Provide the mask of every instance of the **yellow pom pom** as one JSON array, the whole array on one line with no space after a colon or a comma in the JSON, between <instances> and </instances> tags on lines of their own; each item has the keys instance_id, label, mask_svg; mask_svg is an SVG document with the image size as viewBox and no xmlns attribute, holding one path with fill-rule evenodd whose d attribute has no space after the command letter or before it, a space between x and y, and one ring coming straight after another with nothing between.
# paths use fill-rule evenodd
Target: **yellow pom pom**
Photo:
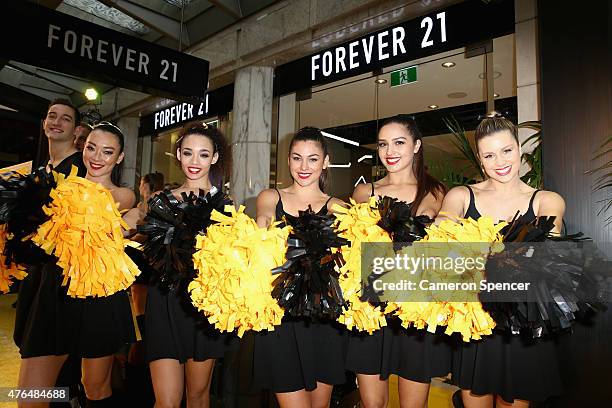
<instances>
[{"instance_id":1,"label":"yellow pom pom","mask_svg":"<svg viewBox=\"0 0 612 408\"><path fill-rule=\"evenodd\" d=\"M22 266L11 263L7 267L6 263L6 259L4 255L5 244L9 237L6 224L2 224L0 227L0 293L7 293L13 281L11 278L21 280L26 277L27 274Z\"/></svg>"},{"instance_id":2,"label":"yellow pom pom","mask_svg":"<svg viewBox=\"0 0 612 408\"><path fill-rule=\"evenodd\" d=\"M109 296L130 286L140 272L135 264L124 252L125 241L122 232L122 228L129 228L122 219L111 193L99 184L76 176L74 170L67 178L58 177L58 185L51 193L52 203L43 209L50 219L39 227L31 240L48 253L55 255L58 259L57 263L62 269L63 278L62 286L68 286L68 296L82 298L89 296L98 297Z\"/></svg>"},{"instance_id":3,"label":"yellow pom pom","mask_svg":"<svg viewBox=\"0 0 612 408\"><path fill-rule=\"evenodd\" d=\"M223 332L237 331L238 336L242 337L245 331L273 330L275 326L280 324L284 312L271 295L273 276L270 270L283 264L285 260L286 244L291 227L278 228L275 223L267 229L258 227L255 221L245 214L243 205L237 211L231 206L226 206L225 211L231 213L230 217L214 211L211 219L219 222L208 227L206 234L198 236L196 242L196 251L193 258L198 275L188 286L193 305L207 316L210 323Z\"/></svg>"},{"instance_id":4,"label":"yellow pom pom","mask_svg":"<svg viewBox=\"0 0 612 408\"><path fill-rule=\"evenodd\" d=\"M391 312L399 317L404 327L414 326L420 329L425 328L432 333L436 331L437 326L446 326L445 333L449 335L456 332L461 334L463 341L467 342L471 339L479 339L484 335L490 335L495 325L494 321L477 300L478 290L471 293L461 292L462 301L451 301L423 302L389 302L386 312ZM460 219L456 221L444 220L438 225L433 225L427 228L427 236L421 241L415 243L421 250L431 256L445 256L450 253L466 258L480 257L501 251L503 247L501 231L506 223L495 224L490 217L482 217L476 221L472 219ZM461 281L466 283L473 282L477 283L484 278L484 270L474 269L463 274ZM447 271L427 271L439 279L430 279L434 281L443 281ZM465 301L466 296L475 301Z\"/></svg>"},{"instance_id":5,"label":"yellow pom pom","mask_svg":"<svg viewBox=\"0 0 612 408\"><path fill-rule=\"evenodd\" d=\"M351 198L351 206L347 208L337 205L332 208L337 219L334 226L338 232L339 236L350 241L350 245L344 246L340 249L345 263L340 269L341 275L339 281L344 298L348 301L349 306L337 320L345 326L349 329L355 328L360 331L366 331L370 334L386 325L386 320L380 306L374 306L368 302L361 301L361 243L368 242L392 242L391 238L387 232L377 225L381 215L376 207L376 199L372 196L368 202L358 204Z\"/></svg>"}]
</instances>

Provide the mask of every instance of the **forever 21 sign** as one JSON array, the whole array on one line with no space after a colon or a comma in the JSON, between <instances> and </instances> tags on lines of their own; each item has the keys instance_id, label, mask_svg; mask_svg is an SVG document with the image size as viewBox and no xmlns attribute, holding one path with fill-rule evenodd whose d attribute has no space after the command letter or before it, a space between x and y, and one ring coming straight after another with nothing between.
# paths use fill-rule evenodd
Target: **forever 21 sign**
<instances>
[{"instance_id":1,"label":"forever 21 sign","mask_svg":"<svg viewBox=\"0 0 612 408\"><path fill-rule=\"evenodd\" d=\"M485 2L481 0L468 0L427 14L382 30L357 38L278 67L275 72L274 93L279 95L321 84L328 83L368 72L474 44L514 32L514 5L512 0L497 0L493 2Z\"/></svg>"},{"instance_id":2,"label":"forever 21 sign","mask_svg":"<svg viewBox=\"0 0 612 408\"><path fill-rule=\"evenodd\" d=\"M352 42L318 54L311 56L311 80L315 82L324 78L354 69L359 68L361 64L369 65L379 63L385 60L408 53L404 42L407 41L405 27L398 26ZM442 43L447 42L446 29L446 12L441 12L436 14L437 29L434 33L434 18L427 16L421 19L420 27L425 29L420 42L420 48L432 47L436 40Z\"/></svg>"},{"instance_id":3,"label":"forever 21 sign","mask_svg":"<svg viewBox=\"0 0 612 408\"><path fill-rule=\"evenodd\" d=\"M14 11L3 13L0 30L5 42L0 53L2 57L70 74L156 95L171 97L187 97L200 98L204 96L208 80L208 61L170 49L112 30L27 2L16 2ZM23 28L18 26L26 23L30 35L25 35L17 41L9 41L16 33L23 32Z\"/></svg>"}]
</instances>

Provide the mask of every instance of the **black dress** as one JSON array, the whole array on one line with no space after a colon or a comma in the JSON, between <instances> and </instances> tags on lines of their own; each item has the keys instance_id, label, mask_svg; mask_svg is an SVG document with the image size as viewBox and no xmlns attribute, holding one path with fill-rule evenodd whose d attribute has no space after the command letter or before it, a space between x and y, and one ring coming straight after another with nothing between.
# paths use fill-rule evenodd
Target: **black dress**
<instances>
[{"instance_id":1,"label":"black dress","mask_svg":"<svg viewBox=\"0 0 612 408\"><path fill-rule=\"evenodd\" d=\"M128 295L125 289L107 297L79 299L68 296L66 287L61 286L62 280L61 269L57 266L53 257L49 256L47 262L40 265L34 265L28 269L28 275L22 283L18 296L14 336L15 343L19 347L22 358L43 356L72 354L83 358L95 358L110 355L116 352L125 344L135 341L135 333ZM79 176L86 174L81 152L77 152L63 160L54 170L68 175L73 165L77 166Z\"/></svg>"},{"instance_id":2,"label":"black dress","mask_svg":"<svg viewBox=\"0 0 612 408\"><path fill-rule=\"evenodd\" d=\"M494 334L469 343L462 342L453 357L452 378L453 383L463 389L467 389L476 395L495 394L501 396L507 403L517 399L531 401L543 401L562 392L555 342L549 338L534 339L528 336L512 335L494 330ZM481 215L476 208L473 190L468 186L470 194L470 203L464 218L479 219ZM528 211L524 216L531 220L536 218L533 208L533 202L537 190L530 199Z\"/></svg>"},{"instance_id":3,"label":"black dress","mask_svg":"<svg viewBox=\"0 0 612 408\"><path fill-rule=\"evenodd\" d=\"M254 382L257 387L271 390L278 393L297 391L303 389L310 391L314 390L319 382L333 385L346 383L345 365L347 341L347 333L341 324L334 321L326 321L315 319L297 318L285 316L280 325L270 332L263 331L254 334ZM296 218L283 210L279 192L279 200L276 207L276 217L279 221L284 218L289 224ZM327 205L328 201L318 213L323 214L327 213Z\"/></svg>"},{"instance_id":4,"label":"black dress","mask_svg":"<svg viewBox=\"0 0 612 408\"><path fill-rule=\"evenodd\" d=\"M173 359L183 363L190 359L202 361L224 357L225 352L238 346L237 339L234 334L222 333L218 331L209 323L202 313L198 312L192 304L184 283L171 291L154 284L149 286L145 312L145 325L147 332L145 340L146 358L147 362L163 359Z\"/></svg>"},{"instance_id":5,"label":"black dress","mask_svg":"<svg viewBox=\"0 0 612 408\"><path fill-rule=\"evenodd\" d=\"M452 351L455 342L448 336L443 334L444 328L440 328L441 333L431 333L411 327L407 329L402 327L399 318L391 317L387 319L387 326L370 335L361 333L351 332L350 336L347 360L347 369L360 374L380 374L381 380L386 380L392 373L405 379L425 383L430 383L432 377L445 376L451 371ZM371 196L375 196L373 183Z\"/></svg>"},{"instance_id":6,"label":"black dress","mask_svg":"<svg viewBox=\"0 0 612 408\"><path fill-rule=\"evenodd\" d=\"M172 359L177 360L182 364L191 359L197 362L224 357L225 352L239 347L236 335L232 333L222 333L217 330L208 321L205 316L192 305L187 288L189 282L184 280L171 289L166 288L152 277L148 289L145 311L145 325L147 334L144 340L146 353L145 355L147 362L163 359Z\"/></svg>"}]
</instances>

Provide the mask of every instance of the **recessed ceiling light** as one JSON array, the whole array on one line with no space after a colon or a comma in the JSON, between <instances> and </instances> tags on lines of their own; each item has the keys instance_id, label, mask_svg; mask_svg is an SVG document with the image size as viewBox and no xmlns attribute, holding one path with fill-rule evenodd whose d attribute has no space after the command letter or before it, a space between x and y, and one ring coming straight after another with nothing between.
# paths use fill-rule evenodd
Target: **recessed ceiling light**
<instances>
[{"instance_id":1,"label":"recessed ceiling light","mask_svg":"<svg viewBox=\"0 0 612 408\"><path fill-rule=\"evenodd\" d=\"M375 80L375 83L379 84L383 84L387 83L387 80L383 78L380 78Z\"/></svg>"},{"instance_id":2,"label":"recessed ceiling light","mask_svg":"<svg viewBox=\"0 0 612 408\"><path fill-rule=\"evenodd\" d=\"M498 98L500 95L496 93L495 92L493 96L495 97L493 98Z\"/></svg>"},{"instance_id":3,"label":"recessed ceiling light","mask_svg":"<svg viewBox=\"0 0 612 408\"><path fill-rule=\"evenodd\" d=\"M500 77L501 77L502 73L498 71L494 71L493 74L493 78L496 79ZM486 78L486 74L483 72L484 73L481 73L477 76L481 79L485 79Z\"/></svg>"},{"instance_id":4,"label":"recessed ceiling light","mask_svg":"<svg viewBox=\"0 0 612 408\"><path fill-rule=\"evenodd\" d=\"M454 67L456 64L455 63L451 61L446 61L448 62L441 63L442 67L449 68Z\"/></svg>"},{"instance_id":5,"label":"recessed ceiling light","mask_svg":"<svg viewBox=\"0 0 612 408\"><path fill-rule=\"evenodd\" d=\"M438 105L434 104L427 106L431 109L437 109L438 107Z\"/></svg>"},{"instance_id":6,"label":"recessed ceiling light","mask_svg":"<svg viewBox=\"0 0 612 408\"><path fill-rule=\"evenodd\" d=\"M467 96L467 93L463 92L455 92L447 94L447 97L453 99L458 99L463 98Z\"/></svg>"}]
</instances>

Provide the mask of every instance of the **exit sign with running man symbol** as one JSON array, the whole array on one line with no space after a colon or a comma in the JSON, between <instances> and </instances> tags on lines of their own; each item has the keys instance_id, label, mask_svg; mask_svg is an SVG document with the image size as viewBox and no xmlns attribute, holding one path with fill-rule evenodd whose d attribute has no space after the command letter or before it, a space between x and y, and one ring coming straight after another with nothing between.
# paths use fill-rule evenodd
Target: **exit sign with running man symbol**
<instances>
[{"instance_id":1,"label":"exit sign with running man symbol","mask_svg":"<svg viewBox=\"0 0 612 408\"><path fill-rule=\"evenodd\" d=\"M404 68L391 72L391 82L390 87L400 86L415 82L417 81L417 66L412 66L410 67Z\"/></svg>"}]
</instances>

